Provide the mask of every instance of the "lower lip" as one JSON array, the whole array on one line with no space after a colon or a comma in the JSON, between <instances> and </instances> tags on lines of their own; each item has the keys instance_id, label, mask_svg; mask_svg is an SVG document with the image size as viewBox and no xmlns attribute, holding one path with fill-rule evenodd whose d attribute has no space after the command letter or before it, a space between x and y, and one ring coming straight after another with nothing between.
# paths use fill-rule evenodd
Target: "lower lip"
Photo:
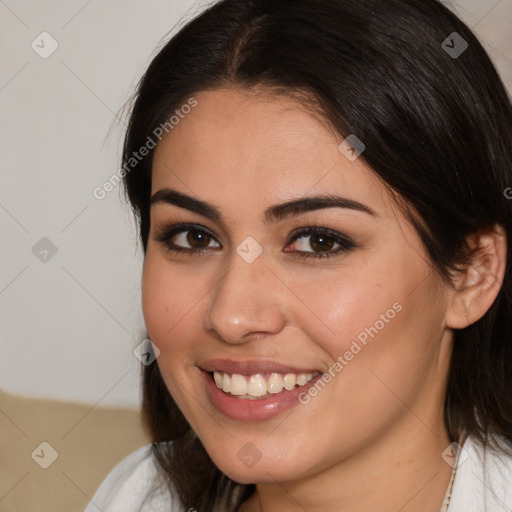
<instances>
[{"instance_id":1,"label":"lower lip","mask_svg":"<svg viewBox=\"0 0 512 512\"><path fill-rule=\"evenodd\" d=\"M246 421L261 421L276 417L299 403L298 396L314 384L322 375L320 374L310 381L302 386L289 390L284 390L267 398L251 400L252 399L241 399L225 393L220 389L216 385L211 374L205 371L201 371L206 384L206 389L211 401L220 412L232 419Z\"/></svg>"}]
</instances>

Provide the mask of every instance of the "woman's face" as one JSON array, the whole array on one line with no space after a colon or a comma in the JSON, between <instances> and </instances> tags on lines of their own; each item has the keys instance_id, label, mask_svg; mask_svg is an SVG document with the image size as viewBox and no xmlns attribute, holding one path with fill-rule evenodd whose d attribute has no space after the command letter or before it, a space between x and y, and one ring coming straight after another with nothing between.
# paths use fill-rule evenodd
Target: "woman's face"
<instances>
[{"instance_id":1,"label":"woman's face","mask_svg":"<svg viewBox=\"0 0 512 512\"><path fill-rule=\"evenodd\" d=\"M340 150L341 138L291 100L254 95L231 88L195 94L197 104L158 145L153 159L151 224L143 275L143 311L150 338L161 352L157 362L169 391L218 467L238 482L288 481L310 476L359 455L371 446L392 459L409 435L420 440L440 428L451 335L444 327L448 293L434 272L418 236L396 207L385 187L361 159Z\"/></svg>"}]
</instances>

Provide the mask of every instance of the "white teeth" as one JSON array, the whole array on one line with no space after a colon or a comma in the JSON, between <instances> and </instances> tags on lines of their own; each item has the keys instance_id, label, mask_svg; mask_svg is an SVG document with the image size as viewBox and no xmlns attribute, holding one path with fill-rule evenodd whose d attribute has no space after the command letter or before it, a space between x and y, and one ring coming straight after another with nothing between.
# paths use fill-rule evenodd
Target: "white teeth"
<instances>
[{"instance_id":1,"label":"white teeth","mask_svg":"<svg viewBox=\"0 0 512 512\"><path fill-rule=\"evenodd\" d=\"M250 377L250 378L247 384L247 394L256 397L265 395L267 392L267 384L265 380L262 375L258 374Z\"/></svg>"},{"instance_id":2,"label":"white teeth","mask_svg":"<svg viewBox=\"0 0 512 512\"><path fill-rule=\"evenodd\" d=\"M283 388L283 378L280 374L276 373L272 373L269 378L267 382L267 389L268 393L272 393L273 394L281 392Z\"/></svg>"},{"instance_id":3,"label":"white teeth","mask_svg":"<svg viewBox=\"0 0 512 512\"><path fill-rule=\"evenodd\" d=\"M287 374L284 378L284 388L288 390L290 390L294 388L296 383L296 376L293 374Z\"/></svg>"},{"instance_id":4,"label":"white teeth","mask_svg":"<svg viewBox=\"0 0 512 512\"><path fill-rule=\"evenodd\" d=\"M223 385L223 375L217 372L214 372L214 379L216 384L219 389L222 389Z\"/></svg>"},{"instance_id":5,"label":"white teeth","mask_svg":"<svg viewBox=\"0 0 512 512\"><path fill-rule=\"evenodd\" d=\"M244 376L236 374L231 375L231 393L234 395L244 395L248 394L247 391L247 382Z\"/></svg>"},{"instance_id":6,"label":"white teeth","mask_svg":"<svg viewBox=\"0 0 512 512\"><path fill-rule=\"evenodd\" d=\"M222 390L227 393L231 391L231 379L229 375L224 373L223 376L222 386ZM218 385L217 383L217 387L219 387Z\"/></svg>"},{"instance_id":7,"label":"white teeth","mask_svg":"<svg viewBox=\"0 0 512 512\"><path fill-rule=\"evenodd\" d=\"M304 373L296 375L291 373L284 375L277 373L272 373L267 380L260 374L251 375L248 379L244 376L237 374L230 375L222 372L213 371L213 375L216 386L225 392L237 396L249 399L258 397L262 397L268 394L277 394L284 390L292 390L296 385L301 386L312 380L316 374L313 373L306 374Z\"/></svg>"},{"instance_id":8,"label":"white teeth","mask_svg":"<svg viewBox=\"0 0 512 512\"><path fill-rule=\"evenodd\" d=\"M308 381L308 379L306 374L299 374L301 375L297 375L297 380L296 378L297 385L301 386L307 383Z\"/></svg>"}]
</instances>

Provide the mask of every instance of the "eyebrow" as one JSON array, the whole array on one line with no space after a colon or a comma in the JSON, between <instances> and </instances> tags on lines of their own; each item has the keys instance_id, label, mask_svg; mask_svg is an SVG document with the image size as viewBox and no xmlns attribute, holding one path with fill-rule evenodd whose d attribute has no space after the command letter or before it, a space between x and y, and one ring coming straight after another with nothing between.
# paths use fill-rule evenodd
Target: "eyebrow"
<instances>
[{"instance_id":1,"label":"eyebrow","mask_svg":"<svg viewBox=\"0 0 512 512\"><path fill-rule=\"evenodd\" d=\"M264 214L267 224L280 221L293 216L312 211L329 208L341 208L363 212L373 216L378 216L371 208L357 201L331 194L326 194L299 198L283 203L271 206L266 209ZM169 188L165 188L159 190L152 195L150 201L150 206L161 203L173 205L195 212L211 220L223 223L223 218L219 208L207 202L203 201Z\"/></svg>"}]
</instances>

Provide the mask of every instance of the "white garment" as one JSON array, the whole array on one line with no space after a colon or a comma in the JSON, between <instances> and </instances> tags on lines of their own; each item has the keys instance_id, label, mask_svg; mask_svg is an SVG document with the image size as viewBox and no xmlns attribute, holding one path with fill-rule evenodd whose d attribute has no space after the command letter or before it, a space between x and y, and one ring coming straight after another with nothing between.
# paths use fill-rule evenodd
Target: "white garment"
<instances>
[{"instance_id":1,"label":"white garment","mask_svg":"<svg viewBox=\"0 0 512 512\"><path fill-rule=\"evenodd\" d=\"M176 496L172 496L158 472L156 464L151 456L151 445L146 445L132 453L118 464L108 475L99 488L84 512L190 512L180 505L180 501ZM469 437L458 455L458 462L448 512L512 512L512 457L483 448Z\"/></svg>"},{"instance_id":2,"label":"white garment","mask_svg":"<svg viewBox=\"0 0 512 512\"><path fill-rule=\"evenodd\" d=\"M184 512L179 499L171 495L157 469L157 464L151 455L151 444L147 444L129 455L116 465L106 477L87 506L84 512Z\"/></svg>"},{"instance_id":3,"label":"white garment","mask_svg":"<svg viewBox=\"0 0 512 512\"><path fill-rule=\"evenodd\" d=\"M508 456L483 448L469 437L464 444L456 471L449 508L449 512L512 512L512 456Z\"/></svg>"}]
</instances>

